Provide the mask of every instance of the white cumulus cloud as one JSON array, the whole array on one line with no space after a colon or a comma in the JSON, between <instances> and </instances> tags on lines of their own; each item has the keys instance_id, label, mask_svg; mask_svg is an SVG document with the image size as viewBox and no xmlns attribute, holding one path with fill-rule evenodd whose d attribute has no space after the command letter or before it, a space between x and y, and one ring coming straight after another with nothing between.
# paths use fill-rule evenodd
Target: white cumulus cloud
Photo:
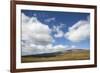
<instances>
[{"instance_id":1,"label":"white cumulus cloud","mask_svg":"<svg viewBox=\"0 0 100 73\"><path fill-rule=\"evenodd\" d=\"M51 43L53 39L51 35L50 36L51 30L48 26L48 25L42 23L35 17L30 17L26 16L23 12L22 14L22 33L21 37L22 37L21 41L22 47L22 55L26 55L29 54L27 55L39 53L43 52L44 46L45 46Z\"/></svg>"},{"instance_id":2,"label":"white cumulus cloud","mask_svg":"<svg viewBox=\"0 0 100 73\"><path fill-rule=\"evenodd\" d=\"M51 44L45 45L47 46L39 45L29 44L31 45L24 45L22 51L22 55L24 56L25 55L29 55L40 54L47 53L60 52L64 52L65 51L67 47L66 47L62 45L58 45L54 46Z\"/></svg>"},{"instance_id":3,"label":"white cumulus cloud","mask_svg":"<svg viewBox=\"0 0 100 73\"><path fill-rule=\"evenodd\" d=\"M53 35L57 38L63 37L63 34L65 34L61 31L57 31L57 34Z\"/></svg>"},{"instance_id":4,"label":"white cumulus cloud","mask_svg":"<svg viewBox=\"0 0 100 73\"><path fill-rule=\"evenodd\" d=\"M50 43L54 42L55 42L55 41L50 34L51 32L51 30L48 26L48 25L41 23L37 18L33 16L34 17L30 17L26 16L23 12L22 15L22 36L20 37L22 37L21 41L22 51L22 55L30 55L37 54L46 53L50 53L60 51L64 51L66 47L62 45L56 45L54 46ZM59 28L56 29L57 33L61 32L60 31ZM61 36L60 33L59 36ZM62 31L61 33L63 33Z\"/></svg>"},{"instance_id":5,"label":"white cumulus cloud","mask_svg":"<svg viewBox=\"0 0 100 73\"><path fill-rule=\"evenodd\" d=\"M55 21L55 18L53 17L51 18L49 18L44 21L47 22Z\"/></svg>"},{"instance_id":6,"label":"white cumulus cloud","mask_svg":"<svg viewBox=\"0 0 100 73\"><path fill-rule=\"evenodd\" d=\"M72 44L71 49L76 49L76 47L77 46L73 45Z\"/></svg>"},{"instance_id":7,"label":"white cumulus cloud","mask_svg":"<svg viewBox=\"0 0 100 73\"><path fill-rule=\"evenodd\" d=\"M53 39L51 35L50 36L51 31L49 27L48 26L48 25L43 24L35 17L30 17L30 18L24 14L22 12L22 40L26 41L26 42L35 44L40 45L42 44L45 45L49 44L52 40ZM25 21L26 19L27 21L28 22Z\"/></svg>"},{"instance_id":8,"label":"white cumulus cloud","mask_svg":"<svg viewBox=\"0 0 100 73\"><path fill-rule=\"evenodd\" d=\"M58 26L53 26L53 31L57 33L55 34L54 35L55 38L60 38L64 36L64 32L60 29L64 26L62 24Z\"/></svg>"},{"instance_id":9,"label":"white cumulus cloud","mask_svg":"<svg viewBox=\"0 0 100 73\"><path fill-rule=\"evenodd\" d=\"M76 23L71 27L70 26L68 32L65 33L65 38L73 42L79 42L88 38L89 38L90 32L90 26L88 21L84 20L81 20Z\"/></svg>"}]
</instances>

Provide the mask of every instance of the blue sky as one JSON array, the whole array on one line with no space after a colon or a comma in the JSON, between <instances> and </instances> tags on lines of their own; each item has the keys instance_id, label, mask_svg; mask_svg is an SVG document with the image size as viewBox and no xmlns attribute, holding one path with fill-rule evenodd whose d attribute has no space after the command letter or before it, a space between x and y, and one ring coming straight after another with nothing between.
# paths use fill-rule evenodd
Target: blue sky
<instances>
[{"instance_id":1,"label":"blue sky","mask_svg":"<svg viewBox=\"0 0 100 73\"><path fill-rule=\"evenodd\" d=\"M89 28L87 31L86 27L87 28L88 25L89 27L89 22L90 14L88 13L70 12L64 12L48 11L44 11L28 10L22 10L20 11L26 15L26 16L30 18L32 17L36 17L38 21L39 21L43 24L46 25L52 30L50 34L54 40L54 42L50 43L54 46L56 45L60 45L67 46L65 45L72 46L72 45L76 47L74 48L78 48L82 49L80 48L89 49L90 47L90 42L89 33L85 33L89 31ZM81 36L85 36L83 37L84 39L81 38ZM78 26L74 28L74 25ZM72 30L69 30L69 28L72 28ZM74 36L78 39L76 39L72 36ZM81 33L81 28L83 29ZM59 33L59 37L58 35ZM84 26L85 25L87 26ZM57 29L59 30L56 30ZM78 34L79 33L81 34Z\"/></svg>"}]
</instances>

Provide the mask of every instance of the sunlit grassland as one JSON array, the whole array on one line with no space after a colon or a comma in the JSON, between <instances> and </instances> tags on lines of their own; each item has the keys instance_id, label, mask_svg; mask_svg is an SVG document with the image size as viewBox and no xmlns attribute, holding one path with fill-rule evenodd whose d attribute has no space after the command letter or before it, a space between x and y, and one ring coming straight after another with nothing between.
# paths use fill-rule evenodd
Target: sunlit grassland
<instances>
[{"instance_id":1,"label":"sunlit grassland","mask_svg":"<svg viewBox=\"0 0 100 73\"><path fill-rule=\"evenodd\" d=\"M23 56L21 57L21 61L22 63L31 62L40 62L53 61L63 61L76 60L86 60L90 59L90 51L88 50L83 50L81 51L73 51L65 52L61 54L58 54L54 56L51 56L47 57L49 56L43 57L45 56L41 57L43 56L39 57L41 56L31 56L33 55L29 56Z\"/></svg>"}]
</instances>

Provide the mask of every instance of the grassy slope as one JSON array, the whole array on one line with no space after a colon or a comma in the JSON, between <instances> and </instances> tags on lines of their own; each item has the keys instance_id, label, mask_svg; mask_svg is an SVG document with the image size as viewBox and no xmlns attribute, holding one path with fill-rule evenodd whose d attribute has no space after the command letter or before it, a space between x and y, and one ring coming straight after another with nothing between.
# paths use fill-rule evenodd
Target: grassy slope
<instances>
[{"instance_id":1,"label":"grassy slope","mask_svg":"<svg viewBox=\"0 0 100 73\"><path fill-rule=\"evenodd\" d=\"M53 57L41 57L27 56L22 56L22 63L29 62L37 62L50 61L62 61L67 60L65 61L70 60L85 60L89 59L90 53L88 50L84 50L82 51L78 51L70 52L66 52L63 54L57 55Z\"/></svg>"}]
</instances>

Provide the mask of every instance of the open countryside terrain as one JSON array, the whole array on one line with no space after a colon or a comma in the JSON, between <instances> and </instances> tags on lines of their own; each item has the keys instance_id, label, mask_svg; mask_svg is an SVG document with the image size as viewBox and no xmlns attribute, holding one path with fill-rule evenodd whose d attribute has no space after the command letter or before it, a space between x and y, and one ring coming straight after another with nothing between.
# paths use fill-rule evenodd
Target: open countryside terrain
<instances>
[{"instance_id":1,"label":"open countryside terrain","mask_svg":"<svg viewBox=\"0 0 100 73\"><path fill-rule=\"evenodd\" d=\"M35 62L40 62L53 61L62 61L75 60L86 60L90 59L90 51L88 50L78 49L74 49L72 50L68 50L62 53L62 52L46 53L44 54L39 54L33 55L23 56L21 57L21 61L22 63Z\"/></svg>"}]
</instances>

